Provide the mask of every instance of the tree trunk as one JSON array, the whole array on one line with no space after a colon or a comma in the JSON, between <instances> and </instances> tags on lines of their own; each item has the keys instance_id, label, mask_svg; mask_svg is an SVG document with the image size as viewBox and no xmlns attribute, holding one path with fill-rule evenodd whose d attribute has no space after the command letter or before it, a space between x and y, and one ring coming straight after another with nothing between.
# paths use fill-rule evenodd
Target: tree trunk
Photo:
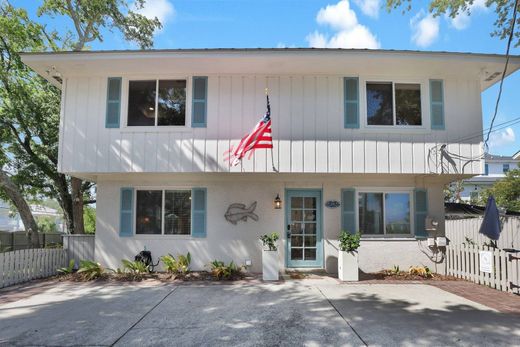
<instances>
[{"instance_id":1,"label":"tree trunk","mask_svg":"<svg viewBox=\"0 0 520 347\"><path fill-rule=\"evenodd\" d=\"M16 185L4 171L0 170L0 185L3 189L14 205L16 207L24 225L28 238L28 244L35 248L39 248L38 226L33 216L30 208L23 196Z\"/></svg>"},{"instance_id":2,"label":"tree trunk","mask_svg":"<svg viewBox=\"0 0 520 347\"><path fill-rule=\"evenodd\" d=\"M74 234L84 234L83 204L83 199L82 180L71 176L72 203L73 220L74 228Z\"/></svg>"}]
</instances>

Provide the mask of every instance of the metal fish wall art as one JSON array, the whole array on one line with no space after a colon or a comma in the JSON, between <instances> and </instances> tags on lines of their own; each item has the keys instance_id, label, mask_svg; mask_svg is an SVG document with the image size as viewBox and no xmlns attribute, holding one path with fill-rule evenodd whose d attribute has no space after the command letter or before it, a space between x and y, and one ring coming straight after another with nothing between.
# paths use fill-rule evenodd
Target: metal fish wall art
<instances>
[{"instance_id":1,"label":"metal fish wall art","mask_svg":"<svg viewBox=\"0 0 520 347\"><path fill-rule=\"evenodd\" d=\"M226 220L234 225L236 225L238 221L242 221L247 222L247 219L250 218L255 221L259 220L258 214L257 216L254 212L258 203L255 201L247 208L245 204L239 203L234 203L229 206L224 216Z\"/></svg>"}]
</instances>

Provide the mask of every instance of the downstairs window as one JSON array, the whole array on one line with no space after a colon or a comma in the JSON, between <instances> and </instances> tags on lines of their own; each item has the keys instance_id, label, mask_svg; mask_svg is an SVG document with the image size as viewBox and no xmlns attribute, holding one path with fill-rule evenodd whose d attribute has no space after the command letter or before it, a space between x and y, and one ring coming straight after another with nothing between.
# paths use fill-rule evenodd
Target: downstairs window
<instances>
[{"instance_id":1,"label":"downstairs window","mask_svg":"<svg viewBox=\"0 0 520 347\"><path fill-rule=\"evenodd\" d=\"M411 236L411 192L360 192L358 195L359 229L362 235L371 236Z\"/></svg>"}]
</instances>

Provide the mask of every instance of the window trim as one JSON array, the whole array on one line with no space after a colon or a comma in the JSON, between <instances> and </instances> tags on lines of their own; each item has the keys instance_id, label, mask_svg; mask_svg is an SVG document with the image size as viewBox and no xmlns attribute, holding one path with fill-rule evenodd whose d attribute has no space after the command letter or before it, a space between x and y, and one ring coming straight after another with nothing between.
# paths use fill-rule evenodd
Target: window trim
<instances>
[{"instance_id":1,"label":"window trim","mask_svg":"<svg viewBox=\"0 0 520 347\"><path fill-rule=\"evenodd\" d=\"M174 74L170 75L167 74L163 75L131 75L122 77L120 117L122 122L121 131L124 132L170 132L173 130L180 131L191 131L192 99L192 75L184 75ZM155 124L152 126L129 126L128 121L129 81L149 81L154 79L156 82L156 91L160 80L186 80L186 102L185 125L169 125L159 126L157 125L158 117L155 117ZM158 98L155 99L155 108L157 111L158 102Z\"/></svg>"},{"instance_id":2,"label":"window trim","mask_svg":"<svg viewBox=\"0 0 520 347\"><path fill-rule=\"evenodd\" d=\"M386 133L401 133L408 134L412 133L421 134L427 134L432 132L430 125L430 121L429 78L394 78L386 76L370 75L359 77L359 105L360 123L361 127L365 132ZM393 117L394 123L396 119L395 108L395 84L419 84L421 95L421 125L372 125L368 125L367 92L366 87L369 82L378 83L392 83Z\"/></svg>"},{"instance_id":3,"label":"window trim","mask_svg":"<svg viewBox=\"0 0 520 347\"><path fill-rule=\"evenodd\" d=\"M356 224L357 230L360 230L359 205L359 193L383 193L383 220L385 224L384 227L384 234L362 234L362 240L366 240L379 239L383 240L406 239L415 239L415 223L414 219L415 214L414 187L355 187L356 197L355 195L356 203L355 215L356 217ZM384 195L388 193L405 193L409 195L410 207L410 228L411 232L408 234L386 234L386 211Z\"/></svg>"},{"instance_id":4,"label":"window trim","mask_svg":"<svg viewBox=\"0 0 520 347\"><path fill-rule=\"evenodd\" d=\"M170 186L166 187L162 186L158 187L150 186L140 186L138 187L134 187L134 191L135 197L133 203L133 211L134 219L133 228L132 232L134 237L141 238L141 237L146 239L158 237L163 238L188 239L194 239L193 235L192 237L193 227L191 221L191 214L193 209L191 195L193 187L179 186ZM164 217L165 213L165 191L185 191L190 192L190 234L165 234L164 231L165 221ZM153 190L162 192L161 213L161 234L137 234L137 192L140 191L147 191L145 190L153 191Z\"/></svg>"}]
</instances>

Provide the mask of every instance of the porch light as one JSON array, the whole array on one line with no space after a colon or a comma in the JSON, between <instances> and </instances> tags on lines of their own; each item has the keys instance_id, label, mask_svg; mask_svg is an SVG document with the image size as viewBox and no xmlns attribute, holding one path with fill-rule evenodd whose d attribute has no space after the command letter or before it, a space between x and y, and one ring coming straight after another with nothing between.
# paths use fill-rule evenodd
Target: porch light
<instances>
[{"instance_id":1,"label":"porch light","mask_svg":"<svg viewBox=\"0 0 520 347\"><path fill-rule=\"evenodd\" d=\"M279 198L279 194L277 194L276 198L274 200L274 208L277 209L281 209L282 205L282 201L280 197Z\"/></svg>"}]
</instances>

